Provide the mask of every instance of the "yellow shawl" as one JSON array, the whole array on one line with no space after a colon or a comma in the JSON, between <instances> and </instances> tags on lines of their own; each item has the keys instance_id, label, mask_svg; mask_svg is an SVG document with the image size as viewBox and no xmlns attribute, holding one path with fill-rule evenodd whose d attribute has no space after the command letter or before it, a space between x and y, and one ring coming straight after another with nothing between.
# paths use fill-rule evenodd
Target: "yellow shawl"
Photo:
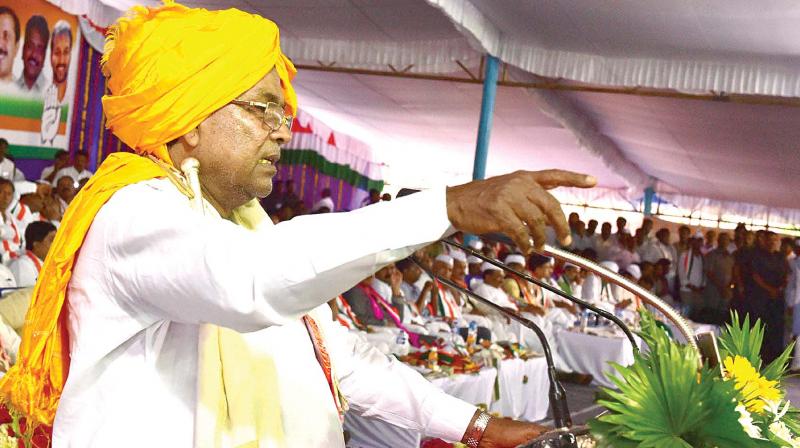
<instances>
[{"instance_id":1,"label":"yellow shawl","mask_svg":"<svg viewBox=\"0 0 800 448\"><path fill-rule=\"evenodd\" d=\"M135 7L109 30L103 64L110 93L102 99L108 127L138 154L120 153L109 156L72 202L64 216L35 288L26 321L17 363L0 382L0 394L7 404L38 424L52 425L70 365L66 294L76 257L95 215L116 191L128 185L166 175L164 169L143 155L149 154L171 165L166 144L193 129L211 114L250 88L273 69L279 74L287 105L295 113L296 97L290 83L296 69L280 50L278 28L274 23L261 17L233 9L222 11L190 9L166 0L165 5L157 8ZM205 425L198 425L197 442L203 446L271 447L281 446L282 430L274 369L271 360L251 358L243 339L233 331L205 325L201 330L200 383L199 396ZM250 228L265 215L250 204L235 213L237 223Z\"/></svg>"}]
</instances>

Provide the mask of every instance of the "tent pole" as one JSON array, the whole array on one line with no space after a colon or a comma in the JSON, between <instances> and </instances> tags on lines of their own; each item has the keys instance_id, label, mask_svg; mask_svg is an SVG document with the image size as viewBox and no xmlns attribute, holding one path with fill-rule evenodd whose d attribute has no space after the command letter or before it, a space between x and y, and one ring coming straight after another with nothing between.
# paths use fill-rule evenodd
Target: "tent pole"
<instances>
[{"instance_id":1,"label":"tent pole","mask_svg":"<svg viewBox=\"0 0 800 448\"><path fill-rule=\"evenodd\" d=\"M652 207L653 201L655 194L653 187L647 187L644 191L644 207L643 214L647 217L652 216Z\"/></svg>"},{"instance_id":2,"label":"tent pole","mask_svg":"<svg viewBox=\"0 0 800 448\"><path fill-rule=\"evenodd\" d=\"M493 56L487 54L485 69L480 117L474 162L473 169L473 180L485 179L486 166L494 106L495 102L499 69L499 59Z\"/></svg>"},{"instance_id":3,"label":"tent pole","mask_svg":"<svg viewBox=\"0 0 800 448\"><path fill-rule=\"evenodd\" d=\"M488 151L497 86L500 64L498 58L491 55L487 55L483 80L483 89L480 116L474 161L473 170L473 180L480 180L485 178ZM477 238L473 235L465 235L465 244L468 244Z\"/></svg>"}]
</instances>

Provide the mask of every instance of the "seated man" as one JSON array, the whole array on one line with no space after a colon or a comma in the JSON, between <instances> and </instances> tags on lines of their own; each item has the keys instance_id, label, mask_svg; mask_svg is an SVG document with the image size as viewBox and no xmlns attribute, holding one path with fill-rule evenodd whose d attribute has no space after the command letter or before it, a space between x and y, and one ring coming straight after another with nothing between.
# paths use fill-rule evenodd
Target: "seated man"
<instances>
[{"instance_id":1,"label":"seated man","mask_svg":"<svg viewBox=\"0 0 800 448\"><path fill-rule=\"evenodd\" d=\"M482 268L483 262L480 258L470 255L467 260L468 266L468 272L465 278L465 282L470 290L475 290L478 284L483 281L482 272Z\"/></svg>"},{"instance_id":2,"label":"seated man","mask_svg":"<svg viewBox=\"0 0 800 448\"><path fill-rule=\"evenodd\" d=\"M564 292L574 297L581 297L583 279L581 276L581 272L579 267L571 263L566 263L564 266L563 271L557 282L560 289Z\"/></svg>"},{"instance_id":3,"label":"seated man","mask_svg":"<svg viewBox=\"0 0 800 448\"><path fill-rule=\"evenodd\" d=\"M56 227L52 224L46 221L36 221L29 224L25 231L25 240L26 250L24 254L12 261L9 267L16 279L18 287L30 287L34 286L37 280L46 256L55 237L56 231Z\"/></svg>"},{"instance_id":4,"label":"seated man","mask_svg":"<svg viewBox=\"0 0 800 448\"><path fill-rule=\"evenodd\" d=\"M64 167L57 171L54 177L54 187L59 179L66 176L70 177L77 184L83 179L87 179L92 176L93 173L87 169L89 160L88 155L84 152L79 152L75 154L73 165Z\"/></svg>"},{"instance_id":5,"label":"seated man","mask_svg":"<svg viewBox=\"0 0 800 448\"><path fill-rule=\"evenodd\" d=\"M366 331L369 329L367 325L363 324L353 311L348 302L344 299L343 295L339 295L328 303L330 307L335 321L349 330L359 330Z\"/></svg>"},{"instance_id":6,"label":"seated man","mask_svg":"<svg viewBox=\"0 0 800 448\"><path fill-rule=\"evenodd\" d=\"M376 272L375 276L371 276L364 279L353 288L343 293L343 297L347 302L359 320L368 326L400 326L403 320L404 304L400 295L399 286L389 285L376 278L380 273ZM392 264L379 270L391 276Z\"/></svg>"},{"instance_id":7,"label":"seated man","mask_svg":"<svg viewBox=\"0 0 800 448\"><path fill-rule=\"evenodd\" d=\"M2 247L0 247L0 257L4 265L8 266L11 261L17 258L23 252L22 239L24 229L20 229L17 225L16 221L7 211L14 197L15 187L11 181L0 177L0 216L3 220L0 223L0 236Z\"/></svg>"},{"instance_id":8,"label":"seated man","mask_svg":"<svg viewBox=\"0 0 800 448\"><path fill-rule=\"evenodd\" d=\"M545 310L545 317L553 324L560 327L569 327L576 321L578 313L578 309L576 305L553 292L537 285L533 288L535 301ZM532 272L532 276L540 281L560 290L559 286L552 277L554 260L551 258L535 254L530 257L530 264Z\"/></svg>"},{"instance_id":9,"label":"seated man","mask_svg":"<svg viewBox=\"0 0 800 448\"><path fill-rule=\"evenodd\" d=\"M423 272L416 263L414 263L410 257L397 262L396 266L402 274L402 282L400 287L403 297L406 303L415 305L422 291L422 287L418 286L418 281L422 276Z\"/></svg>"},{"instance_id":10,"label":"seated man","mask_svg":"<svg viewBox=\"0 0 800 448\"><path fill-rule=\"evenodd\" d=\"M465 289L469 289L466 280L466 276L468 272L467 256L462 250L452 250L449 255L453 258L453 268L451 274L450 280Z\"/></svg>"},{"instance_id":11,"label":"seated man","mask_svg":"<svg viewBox=\"0 0 800 448\"><path fill-rule=\"evenodd\" d=\"M434 278L433 280L427 283L423 289L417 302L417 309L422 310L427 310L428 315L438 317L447 321L459 320L462 316L462 310L456 294L452 289ZM439 255L434 260L432 272L435 276L447 279L451 277L454 261L449 255ZM426 311L421 311L424 315Z\"/></svg>"},{"instance_id":12,"label":"seated man","mask_svg":"<svg viewBox=\"0 0 800 448\"><path fill-rule=\"evenodd\" d=\"M540 310L540 314L544 314L544 310L539 303L535 300L533 290L537 286L519 277L513 273L509 273L503 283L503 289L517 304L533 306ZM514 253L507 256L504 261L508 267L516 271L525 273L527 270L525 266L526 262L525 257L521 254Z\"/></svg>"}]
</instances>

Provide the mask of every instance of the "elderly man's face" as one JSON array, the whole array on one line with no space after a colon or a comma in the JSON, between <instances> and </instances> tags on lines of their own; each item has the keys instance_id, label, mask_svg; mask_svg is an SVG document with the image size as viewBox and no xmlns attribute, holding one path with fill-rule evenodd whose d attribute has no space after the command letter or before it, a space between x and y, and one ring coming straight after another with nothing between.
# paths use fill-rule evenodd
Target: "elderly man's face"
<instances>
[{"instance_id":1,"label":"elderly man's face","mask_svg":"<svg viewBox=\"0 0 800 448\"><path fill-rule=\"evenodd\" d=\"M484 282L489 285L495 287L500 287L505 277L503 271L495 270L488 270L483 272Z\"/></svg>"},{"instance_id":2,"label":"elderly man's face","mask_svg":"<svg viewBox=\"0 0 800 448\"><path fill-rule=\"evenodd\" d=\"M47 43L43 36L37 30L33 29L26 38L23 47L23 52L24 70L23 69L24 78L30 86L35 82L42 70L45 58Z\"/></svg>"},{"instance_id":3,"label":"elderly man's face","mask_svg":"<svg viewBox=\"0 0 800 448\"><path fill-rule=\"evenodd\" d=\"M467 271L467 267L466 263L458 260L454 260L454 266L452 271L451 276L456 277L461 277L465 276Z\"/></svg>"},{"instance_id":4,"label":"elderly man's face","mask_svg":"<svg viewBox=\"0 0 800 448\"><path fill-rule=\"evenodd\" d=\"M0 80L6 79L10 79L12 72L13 61L16 55L18 46L18 40L15 31L13 18L8 14L2 14L0 17Z\"/></svg>"},{"instance_id":5,"label":"elderly man's face","mask_svg":"<svg viewBox=\"0 0 800 448\"><path fill-rule=\"evenodd\" d=\"M76 188L74 180L69 176L63 176L57 181L56 190L56 194L63 200L69 204L76 194Z\"/></svg>"},{"instance_id":6,"label":"elderly man's face","mask_svg":"<svg viewBox=\"0 0 800 448\"><path fill-rule=\"evenodd\" d=\"M59 84L66 83L71 54L71 42L69 34L62 33L54 37L51 50L51 64L53 72L54 83Z\"/></svg>"},{"instance_id":7,"label":"elderly man's face","mask_svg":"<svg viewBox=\"0 0 800 448\"><path fill-rule=\"evenodd\" d=\"M291 138L291 133L287 126L283 125L273 133L263 122L263 109L229 104L212 114L198 126L193 142L195 146L186 154L199 159L201 170L201 182L213 197L224 206L233 207L241 205L254 198L264 198L272 191L272 180L277 171L276 164L280 157L280 145L287 143ZM279 77L273 70L237 99L264 103L271 102L284 106L284 100Z\"/></svg>"},{"instance_id":8,"label":"elderly man's face","mask_svg":"<svg viewBox=\"0 0 800 448\"><path fill-rule=\"evenodd\" d=\"M433 268L432 270L434 274L440 277L447 278L451 276L452 272L452 268L446 263L442 261L435 260L433 264Z\"/></svg>"}]
</instances>

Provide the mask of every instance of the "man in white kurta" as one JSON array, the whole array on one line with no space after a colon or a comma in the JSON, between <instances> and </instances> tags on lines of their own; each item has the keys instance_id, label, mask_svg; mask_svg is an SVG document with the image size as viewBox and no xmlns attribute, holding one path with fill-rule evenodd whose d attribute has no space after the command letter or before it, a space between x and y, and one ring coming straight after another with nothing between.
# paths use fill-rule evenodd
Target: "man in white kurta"
<instances>
[{"instance_id":1,"label":"man in white kurta","mask_svg":"<svg viewBox=\"0 0 800 448\"><path fill-rule=\"evenodd\" d=\"M254 234L216 216L202 216L190 209L189 202L168 180L155 180L123 188L99 212L83 246L69 290L71 318L72 367L57 413L53 446L149 446L157 438L159 447L191 446L197 408L196 397L198 324L207 321L243 332L250 346L275 356L287 446L344 446L338 416L300 315L325 299L332 291L346 289L379 265L410 255L414 244L437 239L450 231L443 190L432 191L348 213L297 217L287 224L268 225ZM406 367L385 357L334 325L325 304L316 310L343 390L354 411L383 417L391 422L450 440L460 440L476 408L442 393ZM398 231L376 233L370 230L391 221ZM424 209L425 220L414 213ZM131 424L146 430L130 431Z\"/></svg>"},{"instance_id":2,"label":"man in white kurta","mask_svg":"<svg viewBox=\"0 0 800 448\"><path fill-rule=\"evenodd\" d=\"M29 224L25 231L25 251L19 255L16 259L12 260L9 266L17 281L17 286L22 287L33 287L37 280L46 256L55 237L56 229L54 225L45 221L37 221Z\"/></svg>"},{"instance_id":3,"label":"man in white kurta","mask_svg":"<svg viewBox=\"0 0 800 448\"><path fill-rule=\"evenodd\" d=\"M523 172L428 192L348 213L300 217L273 227L260 219L248 221L247 207L270 193L281 146L291 139L289 113L296 113L296 97L290 83L295 68L280 51L277 25L265 19L236 10L210 11L170 3L158 8L137 8L111 29L103 61L110 91L102 100L109 127L136 152L110 155L70 204L35 289L18 362L0 384L10 404L47 424L54 410L53 447L228 447L232 438L260 448L282 438L286 446L343 446L335 378L354 412L372 415L452 441L464 440L471 446L515 447L542 432L538 425L490 418L471 405L443 395L410 370L386 358L334 325L325 303L386 264L411 254L414 249L458 230L479 234L497 230L511 235L524 252L534 246L531 236L543 233L544 222L522 223L529 216L548 216L566 243L570 237L558 205L545 189L561 186L593 186L592 177L559 171ZM248 357L274 360L276 377L227 383L229 361ZM261 396L274 378L278 391L266 401L250 400L251 395ZM209 407L205 385L217 386L220 375L224 379ZM274 407L281 415L276 431L265 418ZM208 335L219 334L218 345L208 345ZM209 369L208 359L225 358ZM316 324L302 316L310 312Z\"/></svg>"}]
</instances>

